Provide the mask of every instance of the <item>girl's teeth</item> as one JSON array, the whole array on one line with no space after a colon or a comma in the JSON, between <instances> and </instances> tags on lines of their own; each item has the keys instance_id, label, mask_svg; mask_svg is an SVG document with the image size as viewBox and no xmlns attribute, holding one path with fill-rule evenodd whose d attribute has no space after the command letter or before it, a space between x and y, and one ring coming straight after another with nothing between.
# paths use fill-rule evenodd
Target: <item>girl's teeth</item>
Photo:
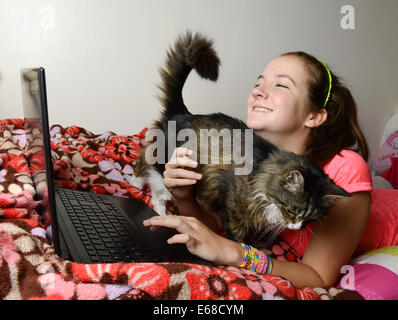
<instances>
[{"instance_id":1,"label":"girl's teeth","mask_svg":"<svg viewBox=\"0 0 398 320\"><path fill-rule=\"evenodd\" d=\"M266 113L273 112L270 110L265 108L259 107L254 107L253 109L254 111L258 111Z\"/></svg>"}]
</instances>

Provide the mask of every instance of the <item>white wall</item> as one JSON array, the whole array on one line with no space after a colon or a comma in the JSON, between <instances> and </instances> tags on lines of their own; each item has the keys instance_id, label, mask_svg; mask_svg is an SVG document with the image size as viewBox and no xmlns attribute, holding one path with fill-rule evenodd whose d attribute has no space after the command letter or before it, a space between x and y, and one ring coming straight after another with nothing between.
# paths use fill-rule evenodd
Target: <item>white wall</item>
<instances>
[{"instance_id":1,"label":"white wall","mask_svg":"<svg viewBox=\"0 0 398 320\"><path fill-rule=\"evenodd\" d=\"M165 50L175 39L177 34L187 29L203 31L213 38L222 62L221 76L216 84L201 80L194 73L188 80L184 93L186 103L192 112L203 113L221 111L245 120L247 96L258 75L269 61L280 53L292 50L308 51L330 65L349 85L358 103L360 121L372 150L376 150L387 120L398 108L398 45L396 35L398 28L398 0L392 0L218 0L8 0L0 0L0 118L23 117L19 81L19 67L42 66L46 67L50 122L65 125L77 124L97 133L110 130L123 134L132 134L149 125L159 115L159 105L155 97L159 80L157 69L163 62ZM340 25L341 18L340 7L350 3L355 9L355 30L343 30Z\"/></svg>"}]
</instances>

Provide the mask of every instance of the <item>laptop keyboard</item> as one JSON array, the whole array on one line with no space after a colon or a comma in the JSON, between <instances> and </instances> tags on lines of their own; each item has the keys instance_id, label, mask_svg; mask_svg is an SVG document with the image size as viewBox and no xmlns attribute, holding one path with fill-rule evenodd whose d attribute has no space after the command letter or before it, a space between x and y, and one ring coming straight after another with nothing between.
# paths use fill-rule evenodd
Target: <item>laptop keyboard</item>
<instances>
[{"instance_id":1,"label":"laptop keyboard","mask_svg":"<svg viewBox=\"0 0 398 320\"><path fill-rule=\"evenodd\" d=\"M158 262L159 260L151 251L149 247L135 243L125 226L131 223L123 216L113 204L112 200L91 193L83 192L76 192L63 189L56 189L65 207L76 230L93 263L106 262Z\"/></svg>"}]
</instances>

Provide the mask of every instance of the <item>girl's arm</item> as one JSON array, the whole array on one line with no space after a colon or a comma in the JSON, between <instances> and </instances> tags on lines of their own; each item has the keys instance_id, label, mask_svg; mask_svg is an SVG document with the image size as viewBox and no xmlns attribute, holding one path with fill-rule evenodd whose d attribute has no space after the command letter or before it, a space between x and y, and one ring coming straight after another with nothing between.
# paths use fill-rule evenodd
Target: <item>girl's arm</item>
<instances>
[{"instance_id":1,"label":"girl's arm","mask_svg":"<svg viewBox=\"0 0 398 320\"><path fill-rule=\"evenodd\" d=\"M330 209L328 215L316 224L313 231L313 235L302 260L302 264L307 265L317 273L322 280L324 286L334 285L340 272L342 266L349 263L354 252L359 243L367 224L370 211L371 199L369 192L361 192L353 193L351 198L339 201L334 207Z\"/></svg>"},{"instance_id":2,"label":"girl's arm","mask_svg":"<svg viewBox=\"0 0 398 320\"><path fill-rule=\"evenodd\" d=\"M365 229L369 215L370 203L370 196L368 192L358 192L348 199L339 201L329 212L327 216L316 224L312 238L301 263L281 261L273 259L273 267L272 274L281 276L289 280L296 286L300 287L304 286L317 287L334 286L342 266L350 261L352 255ZM190 252L207 260L213 261L217 264L238 266L243 262L244 252L240 244L220 236L215 233L194 217L180 216L157 216L144 221L144 225L154 228L161 226L175 228L179 233L168 240L168 244L179 243L184 243Z\"/></svg>"},{"instance_id":3,"label":"girl's arm","mask_svg":"<svg viewBox=\"0 0 398 320\"><path fill-rule=\"evenodd\" d=\"M180 147L174 150L170 160L165 166L165 170L163 174L165 185L173 195L174 201L181 215L186 216L191 216L196 218L207 226L216 233L221 233L221 222L215 214L210 212L204 212L195 199L193 191L193 186L199 178L201 180L201 175L194 172L192 169L197 167L198 163L188 157L193 153L188 148Z\"/></svg>"}]
</instances>

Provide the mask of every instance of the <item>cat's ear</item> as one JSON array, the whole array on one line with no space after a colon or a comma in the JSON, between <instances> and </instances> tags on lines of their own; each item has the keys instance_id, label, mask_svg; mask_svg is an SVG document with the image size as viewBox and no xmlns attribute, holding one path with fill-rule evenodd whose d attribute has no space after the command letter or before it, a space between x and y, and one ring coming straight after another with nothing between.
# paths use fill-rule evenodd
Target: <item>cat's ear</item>
<instances>
[{"instance_id":1,"label":"cat's ear","mask_svg":"<svg viewBox=\"0 0 398 320\"><path fill-rule=\"evenodd\" d=\"M352 196L351 194L347 192L342 188L333 183L331 183L328 189L329 189L326 195L323 196L323 200L327 207L331 207L335 205L339 200L345 199Z\"/></svg>"},{"instance_id":2,"label":"cat's ear","mask_svg":"<svg viewBox=\"0 0 398 320\"><path fill-rule=\"evenodd\" d=\"M300 171L296 170L292 170L287 176L286 178L286 182L285 186L289 191L294 192L299 192L304 190L304 179Z\"/></svg>"}]
</instances>

